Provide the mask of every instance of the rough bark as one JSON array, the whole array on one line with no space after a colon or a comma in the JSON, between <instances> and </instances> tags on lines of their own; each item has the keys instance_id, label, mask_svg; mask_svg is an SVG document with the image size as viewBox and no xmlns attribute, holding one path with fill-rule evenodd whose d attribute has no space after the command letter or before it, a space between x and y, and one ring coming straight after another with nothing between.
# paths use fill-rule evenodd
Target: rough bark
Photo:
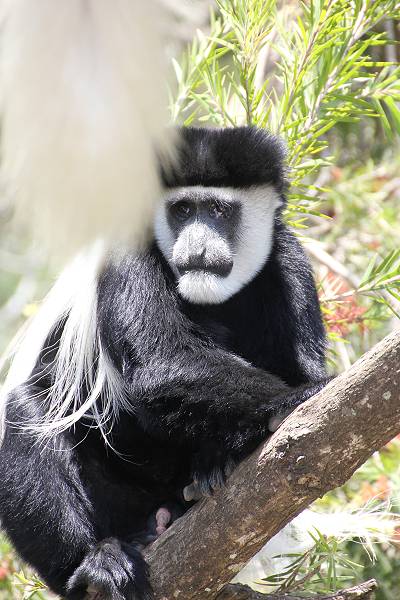
<instances>
[{"instance_id":1,"label":"rough bark","mask_svg":"<svg viewBox=\"0 0 400 600\"><path fill-rule=\"evenodd\" d=\"M304 596L298 596L291 594L270 594L266 595L253 591L249 587L241 585L229 585L224 587L221 593L217 595L217 600L305 600ZM369 581L347 589L339 591L330 595L314 595L311 600L374 600L374 591L376 587L376 580L369 580Z\"/></svg>"},{"instance_id":2,"label":"rough bark","mask_svg":"<svg viewBox=\"0 0 400 600\"><path fill-rule=\"evenodd\" d=\"M369 456L400 432L400 331L395 331L366 354L347 371L329 383L327 387L292 413L274 435L251 456L240 464L229 479L227 487L217 491L212 497L201 501L179 520L147 550L146 555L151 571L156 600L202 600L216 598L223 587L269 539L313 501L330 490L342 485Z\"/></svg>"}]
</instances>

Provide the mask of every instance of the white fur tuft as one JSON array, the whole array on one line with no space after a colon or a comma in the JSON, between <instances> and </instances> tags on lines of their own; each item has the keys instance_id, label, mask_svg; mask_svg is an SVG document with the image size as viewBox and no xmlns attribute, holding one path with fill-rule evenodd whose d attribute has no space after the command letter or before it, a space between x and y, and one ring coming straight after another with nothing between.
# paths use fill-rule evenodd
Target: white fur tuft
<instances>
[{"instance_id":1,"label":"white fur tuft","mask_svg":"<svg viewBox=\"0 0 400 600\"><path fill-rule=\"evenodd\" d=\"M65 269L44 301L38 312L17 337L11 350L13 357L10 369L1 392L0 405L0 439L4 437L5 415L5 408L8 393L28 379L48 336L60 320L65 318L65 323L54 365L54 385L49 394L49 409L43 421L31 425L29 429L44 436L58 433L70 427L90 410L93 417L93 425L100 429L105 439L120 407L124 407L126 400L122 379L112 365L101 345L96 324L97 302L97 285L98 275L105 259L105 252L102 245L98 243L88 251L82 254ZM89 391L89 395L85 399L81 393L83 382ZM103 401L101 407L96 403L101 393Z\"/></svg>"},{"instance_id":2,"label":"white fur tuft","mask_svg":"<svg viewBox=\"0 0 400 600\"><path fill-rule=\"evenodd\" d=\"M155 150L166 151L172 146L166 131L168 101L161 35L158 27L163 21L162 8L153 0L145 2L122 0L2 0L2 31L0 64L2 181L13 204L17 221L33 230L38 239L49 242L52 251L72 253L99 237L119 242L139 243L148 233L159 191Z\"/></svg>"}]
</instances>

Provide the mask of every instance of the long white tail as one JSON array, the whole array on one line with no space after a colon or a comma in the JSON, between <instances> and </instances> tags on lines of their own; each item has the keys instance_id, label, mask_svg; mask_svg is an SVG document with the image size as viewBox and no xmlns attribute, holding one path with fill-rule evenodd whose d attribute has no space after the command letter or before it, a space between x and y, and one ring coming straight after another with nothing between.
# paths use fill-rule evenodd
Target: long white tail
<instances>
[{"instance_id":1,"label":"long white tail","mask_svg":"<svg viewBox=\"0 0 400 600\"><path fill-rule=\"evenodd\" d=\"M40 240L50 242L51 250L72 253L99 237L119 242L141 242L152 220L154 204L158 196L158 181L155 151L168 150L169 142L166 130L167 87L160 30L158 26L163 20L161 7L152 0L0 0L2 27L0 66L0 81L2 132L1 138L2 180L14 206L18 223L28 225Z\"/></svg>"},{"instance_id":2,"label":"long white tail","mask_svg":"<svg viewBox=\"0 0 400 600\"><path fill-rule=\"evenodd\" d=\"M72 263L66 267L43 302L38 312L17 335L4 360L12 362L5 381L0 391L0 446L4 435L6 423L6 407L9 393L28 379L39 358L41 351L46 349L46 339L62 321L63 329L57 353L52 367L54 384L48 391L48 409L42 421L30 424L29 429L42 437L47 437L68 429L84 415L91 416L91 426L99 428L107 444L107 435L121 409L129 410L122 378L113 366L102 346L97 327L97 291L98 277L105 260L105 250L102 244L97 243L76 257ZM102 400L101 405L97 402L101 394ZM17 427L21 423L11 423ZM88 391L84 395L83 388Z\"/></svg>"}]
</instances>

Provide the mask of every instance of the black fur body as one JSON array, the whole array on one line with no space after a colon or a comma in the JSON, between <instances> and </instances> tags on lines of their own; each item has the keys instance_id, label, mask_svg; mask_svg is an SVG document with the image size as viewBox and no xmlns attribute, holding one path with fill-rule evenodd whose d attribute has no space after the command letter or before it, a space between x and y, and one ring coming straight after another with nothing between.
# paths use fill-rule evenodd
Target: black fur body
<instances>
[{"instance_id":1,"label":"black fur body","mask_svg":"<svg viewBox=\"0 0 400 600\"><path fill-rule=\"evenodd\" d=\"M0 487L0 513L3 526L22 558L32 564L55 592L72 600L84 599L88 585L100 589L105 600L128 600L152 598L140 546L154 538L154 512L161 506L168 506L177 517L191 505L183 501L182 490L195 478L206 492L224 480L225 467L249 454L268 434L268 418L293 409L324 386L326 379L324 363L325 337L311 268L301 245L283 223L279 210L275 217L273 248L267 263L249 284L223 304L193 305L179 297L173 273L155 244L141 256L112 259L99 279L97 319L102 343L126 386L129 409L121 411L109 434L110 450L97 428L89 428L85 417L73 428L45 443L38 443L34 435L8 425L0 456L2 475ZM9 422L35 422L43 415L52 378L51 362L54 356L48 352L42 355L29 381L11 393L6 414ZM259 179L273 184L281 195L285 193L280 146L247 129L237 132L249 146L253 135L257 142L253 169L266 155L267 173L241 182L244 187ZM189 152L182 151L181 170L169 185L194 183L196 172L205 186L207 169L212 173L212 185L227 185L230 169L223 170L224 156L207 149L207 159L197 165ZM199 145L209 146L206 135L187 132L187 137L200 135ZM50 341L57 344L59 329ZM239 185L237 168L234 185Z\"/></svg>"}]
</instances>

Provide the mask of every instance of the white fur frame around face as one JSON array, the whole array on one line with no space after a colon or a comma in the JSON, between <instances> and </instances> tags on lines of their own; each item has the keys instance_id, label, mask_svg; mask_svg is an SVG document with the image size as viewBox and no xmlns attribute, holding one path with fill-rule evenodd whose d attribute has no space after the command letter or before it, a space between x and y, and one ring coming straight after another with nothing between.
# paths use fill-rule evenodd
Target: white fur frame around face
<instances>
[{"instance_id":1,"label":"white fur frame around face","mask_svg":"<svg viewBox=\"0 0 400 600\"><path fill-rule=\"evenodd\" d=\"M179 294L190 302L198 304L214 304L221 303L227 300L251 281L264 265L271 251L273 236L274 215L276 210L281 205L281 199L272 185L263 185L244 189L195 186L191 187L179 188L169 192L167 196L176 199L194 196L201 198L209 194L226 202L239 201L242 209L241 221L239 226L237 251L233 259L233 267L231 273L226 277L221 277L210 273L198 271L186 273L180 276L174 269L173 260L175 240L167 221L165 202L157 211L155 222L155 231L156 239L160 249L171 266L177 277Z\"/></svg>"}]
</instances>

